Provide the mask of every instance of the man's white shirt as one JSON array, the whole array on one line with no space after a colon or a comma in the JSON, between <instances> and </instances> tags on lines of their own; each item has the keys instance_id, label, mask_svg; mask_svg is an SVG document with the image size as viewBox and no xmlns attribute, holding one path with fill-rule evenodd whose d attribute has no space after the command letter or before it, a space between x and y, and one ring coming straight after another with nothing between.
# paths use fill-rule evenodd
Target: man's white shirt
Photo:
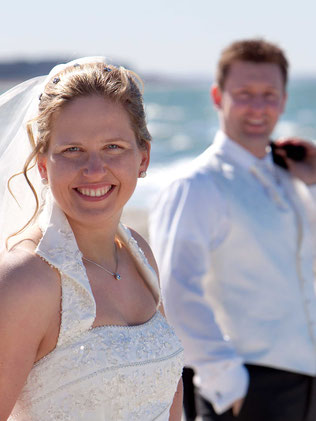
<instances>
[{"instance_id":1,"label":"man's white shirt","mask_svg":"<svg viewBox=\"0 0 316 421\"><path fill-rule=\"evenodd\" d=\"M257 363L255 356L253 361L245 361L244 356L236 350L234 343L219 326L220 311L215 312L205 291L205 281L212 270L210 254L220 248L229 236L232 226L232 216L224 193L221 188L208 174L210 157L217 153L229 161L236 163L237 167L249 173L249 177L255 177L263 186L266 194L283 210L292 212L287 192L280 180L282 172L277 171L270 152L262 161L231 140L223 132L218 132L212 146L193 162L192 167L161 193L150 216L150 241L159 267L164 304L168 319L174 326L184 345L186 360L186 364L193 367L196 371L195 382L199 387L202 395L211 402L218 413L222 413L230 407L234 401L245 396L248 388L248 372L244 366L245 362ZM311 362L308 367L298 367L298 371L313 374L314 367ZM224 170L229 178L229 172L235 170L228 165ZM276 358L275 365L278 369L278 356L273 355L266 358ZM311 316L316 321L316 304ZM243 296L246 309L249 297Z\"/></svg>"}]
</instances>

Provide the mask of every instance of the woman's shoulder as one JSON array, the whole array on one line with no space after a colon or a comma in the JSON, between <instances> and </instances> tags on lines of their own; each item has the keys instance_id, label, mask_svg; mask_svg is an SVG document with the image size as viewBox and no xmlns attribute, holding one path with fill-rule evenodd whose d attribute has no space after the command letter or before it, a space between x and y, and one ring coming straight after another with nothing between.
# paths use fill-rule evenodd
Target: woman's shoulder
<instances>
[{"instance_id":1,"label":"woman's shoulder","mask_svg":"<svg viewBox=\"0 0 316 421\"><path fill-rule=\"evenodd\" d=\"M158 306L159 310L165 318L165 313L161 299L159 289L160 291L159 280L159 273L158 266L153 253L150 246L146 240L139 233L134 230L130 228L129 229L132 236L136 241L138 245L143 252L153 270L155 271L157 279L157 283L158 293L157 297ZM156 284L154 280L154 291L157 291L156 287L155 286Z\"/></svg>"},{"instance_id":2,"label":"woman's shoulder","mask_svg":"<svg viewBox=\"0 0 316 421\"><path fill-rule=\"evenodd\" d=\"M158 269L157 264L152 251L148 243L143 236L133 229L129 227L130 228L128 228L132 237L137 243L139 247L143 252L149 263L156 272L158 275Z\"/></svg>"},{"instance_id":3,"label":"woman's shoulder","mask_svg":"<svg viewBox=\"0 0 316 421\"><path fill-rule=\"evenodd\" d=\"M1 334L0 349L0 359L2 363L1 377L6 385L6 390L12 402L13 402L21 389L35 361L47 353L44 349L47 343L51 344L52 329L58 322L60 307L60 288L58 280L58 274L36 255L33 246L22 241L9 250L4 250L0 255L0 330Z\"/></svg>"},{"instance_id":4,"label":"woman's shoulder","mask_svg":"<svg viewBox=\"0 0 316 421\"><path fill-rule=\"evenodd\" d=\"M24 334L23 329L26 329L32 339L30 345L35 353L33 358L36 358L38 345L45 336L49 328L52 324L60 310L61 287L58 273L51 268L34 253L20 247L16 247L9 251L4 251L0 256L0 330L13 347L18 343L18 337L23 338Z\"/></svg>"},{"instance_id":5,"label":"woman's shoulder","mask_svg":"<svg viewBox=\"0 0 316 421\"><path fill-rule=\"evenodd\" d=\"M52 296L51 294L58 293L59 289L59 276L57 271L53 269L35 253L36 245L36 241L28 239L19 242L9 250L3 250L0 255L0 288L3 296L4 292L16 298L20 296L25 300L38 301L39 298L43 300Z\"/></svg>"}]
</instances>

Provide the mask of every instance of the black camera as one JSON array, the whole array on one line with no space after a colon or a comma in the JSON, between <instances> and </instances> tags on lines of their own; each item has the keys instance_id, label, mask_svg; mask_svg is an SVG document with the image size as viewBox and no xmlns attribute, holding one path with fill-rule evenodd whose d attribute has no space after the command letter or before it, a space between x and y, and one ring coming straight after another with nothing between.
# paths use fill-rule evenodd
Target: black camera
<instances>
[{"instance_id":1,"label":"black camera","mask_svg":"<svg viewBox=\"0 0 316 421\"><path fill-rule=\"evenodd\" d=\"M305 159L306 155L306 151L305 147L301 145L287 144L281 145L283 146L275 145L272 141L270 145L271 147L272 155L274 163L285 169L289 168L288 167L283 157L278 154L277 151L281 149L285 151L288 158L289 158L295 161L302 161Z\"/></svg>"}]
</instances>

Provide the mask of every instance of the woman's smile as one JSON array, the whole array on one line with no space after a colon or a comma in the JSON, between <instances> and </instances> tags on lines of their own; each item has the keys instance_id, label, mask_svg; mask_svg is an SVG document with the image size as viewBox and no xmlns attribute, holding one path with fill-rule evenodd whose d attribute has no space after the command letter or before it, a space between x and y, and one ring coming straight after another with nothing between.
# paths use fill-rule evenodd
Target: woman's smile
<instances>
[{"instance_id":1,"label":"woman's smile","mask_svg":"<svg viewBox=\"0 0 316 421\"><path fill-rule=\"evenodd\" d=\"M109 196L109 194L114 190L115 186L111 184L107 184L109 185L97 186L82 186L74 188L74 189L82 198L86 200L97 201L102 200Z\"/></svg>"},{"instance_id":2,"label":"woman's smile","mask_svg":"<svg viewBox=\"0 0 316 421\"><path fill-rule=\"evenodd\" d=\"M51 136L48 151L39 157L39 168L42 168L43 176L48 179L50 188L58 204L72 224L76 223L98 226L110 218L119 219L122 209L134 191L140 171L146 171L149 159L149 149L140 149L130 122L130 118L123 106L96 95L84 97L80 97L64 106L63 110L53 120Z\"/></svg>"}]
</instances>

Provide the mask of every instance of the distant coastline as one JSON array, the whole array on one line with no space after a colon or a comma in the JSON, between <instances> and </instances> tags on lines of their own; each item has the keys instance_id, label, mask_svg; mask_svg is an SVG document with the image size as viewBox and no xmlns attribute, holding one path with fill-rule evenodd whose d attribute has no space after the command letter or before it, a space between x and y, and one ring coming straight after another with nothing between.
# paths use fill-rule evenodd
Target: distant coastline
<instances>
[{"instance_id":1,"label":"distant coastline","mask_svg":"<svg viewBox=\"0 0 316 421\"><path fill-rule=\"evenodd\" d=\"M46 74L57 64L65 61L62 59L52 59L50 60L40 60L36 61L20 60L14 60L10 61L0 62L0 79L3 81L19 81Z\"/></svg>"},{"instance_id":2,"label":"distant coastline","mask_svg":"<svg viewBox=\"0 0 316 421\"><path fill-rule=\"evenodd\" d=\"M48 74L52 68L58 64L68 62L70 59L63 57L58 58L33 60L19 59L8 61L0 61L0 82L19 82L38 76ZM171 84L174 86L178 85L182 85L189 81L195 85L210 83L210 78L205 76L192 75L188 77L171 76L152 73L143 73L129 64L120 62L119 64L125 67L133 70L141 76L144 82L149 83L153 85L160 84L166 85ZM111 63L118 66L118 63Z\"/></svg>"},{"instance_id":3,"label":"distant coastline","mask_svg":"<svg viewBox=\"0 0 316 421\"><path fill-rule=\"evenodd\" d=\"M8 61L0 61L0 82L19 82L38 76L48 74L53 67L58 64L68 62L70 58L60 57L55 58L43 59L15 59ZM178 86L182 86L188 83L192 86L199 86L210 85L212 81L211 75L200 74L177 75L173 74L147 73L142 72L128 63L121 62L119 63L111 63L115 65L122 65L125 67L133 70L140 75L146 84L155 85L169 85L174 87ZM316 80L316 75L311 74L292 75L291 80Z\"/></svg>"}]
</instances>

